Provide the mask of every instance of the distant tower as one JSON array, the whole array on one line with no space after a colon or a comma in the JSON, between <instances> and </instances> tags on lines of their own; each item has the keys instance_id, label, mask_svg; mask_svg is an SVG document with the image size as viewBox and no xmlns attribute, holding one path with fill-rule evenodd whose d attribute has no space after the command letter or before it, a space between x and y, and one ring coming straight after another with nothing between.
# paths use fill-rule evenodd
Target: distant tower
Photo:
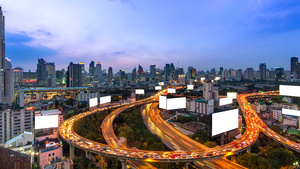
<instances>
[{"instance_id":1,"label":"distant tower","mask_svg":"<svg viewBox=\"0 0 300 169\"><path fill-rule=\"evenodd\" d=\"M90 76L94 76L95 66L94 61L90 61L92 62L89 64L89 74Z\"/></svg>"},{"instance_id":2,"label":"distant tower","mask_svg":"<svg viewBox=\"0 0 300 169\"><path fill-rule=\"evenodd\" d=\"M0 7L0 69L4 69L5 67L5 18L3 14L1 6Z\"/></svg>"},{"instance_id":3,"label":"distant tower","mask_svg":"<svg viewBox=\"0 0 300 169\"><path fill-rule=\"evenodd\" d=\"M98 77L100 81L103 79L103 76L101 64L100 62L97 62L95 69L95 71L94 75Z\"/></svg>"},{"instance_id":4,"label":"distant tower","mask_svg":"<svg viewBox=\"0 0 300 169\"><path fill-rule=\"evenodd\" d=\"M300 70L298 61L298 57L292 57L291 59L291 63L290 67L291 71L291 74L295 75L295 77L300 78L299 75L300 77Z\"/></svg>"},{"instance_id":5,"label":"distant tower","mask_svg":"<svg viewBox=\"0 0 300 169\"><path fill-rule=\"evenodd\" d=\"M266 80L266 64L265 63L261 63L259 66L260 80Z\"/></svg>"},{"instance_id":6,"label":"distant tower","mask_svg":"<svg viewBox=\"0 0 300 169\"><path fill-rule=\"evenodd\" d=\"M113 72L112 67L109 67L108 72L108 80L110 83L113 79Z\"/></svg>"}]
</instances>

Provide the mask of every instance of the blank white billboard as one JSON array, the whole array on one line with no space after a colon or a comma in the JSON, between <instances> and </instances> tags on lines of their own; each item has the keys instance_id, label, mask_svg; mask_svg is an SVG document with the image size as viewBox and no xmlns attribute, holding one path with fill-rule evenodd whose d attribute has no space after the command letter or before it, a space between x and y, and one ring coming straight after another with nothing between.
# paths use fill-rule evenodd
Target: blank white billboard
<instances>
[{"instance_id":1,"label":"blank white billboard","mask_svg":"<svg viewBox=\"0 0 300 169\"><path fill-rule=\"evenodd\" d=\"M181 109L186 108L186 97L180 97L178 98L173 98L167 99L167 110Z\"/></svg>"},{"instance_id":2,"label":"blank white billboard","mask_svg":"<svg viewBox=\"0 0 300 169\"><path fill-rule=\"evenodd\" d=\"M162 86L155 86L155 90L162 90Z\"/></svg>"},{"instance_id":3,"label":"blank white billboard","mask_svg":"<svg viewBox=\"0 0 300 169\"><path fill-rule=\"evenodd\" d=\"M50 115L48 116L35 116L35 129L39 129L50 128L58 127L58 115Z\"/></svg>"},{"instance_id":4,"label":"blank white billboard","mask_svg":"<svg viewBox=\"0 0 300 169\"><path fill-rule=\"evenodd\" d=\"M159 96L159 108L163 109L167 109L167 96Z\"/></svg>"},{"instance_id":5,"label":"blank white billboard","mask_svg":"<svg viewBox=\"0 0 300 169\"><path fill-rule=\"evenodd\" d=\"M144 94L144 89L136 89L135 92L135 94Z\"/></svg>"},{"instance_id":6,"label":"blank white billboard","mask_svg":"<svg viewBox=\"0 0 300 169\"><path fill-rule=\"evenodd\" d=\"M289 96L300 97L300 86L283 85L280 85L279 88L279 93L280 95Z\"/></svg>"},{"instance_id":7,"label":"blank white billboard","mask_svg":"<svg viewBox=\"0 0 300 169\"><path fill-rule=\"evenodd\" d=\"M100 97L100 104L110 103L111 101L111 96L102 96L104 97Z\"/></svg>"},{"instance_id":8,"label":"blank white billboard","mask_svg":"<svg viewBox=\"0 0 300 169\"><path fill-rule=\"evenodd\" d=\"M168 88L168 93L176 93L176 89L174 88Z\"/></svg>"},{"instance_id":9,"label":"blank white billboard","mask_svg":"<svg viewBox=\"0 0 300 169\"><path fill-rule=\"evenodd\" d=\"M219 106L227 105L228 104L232 104L232 98L220 98L219 101Z\"/></svg>"},{"instance_id":10,"label":"blank white billboard","mask_svg":"<svg viewBox=\"0 0 300 169\"><path fill-rule=\"evenodd\" d=\"M93 107L98 105L98 98L93 98L89 99L89 107Z\"/></svg>"},{"instance_id":11,"label":"blank white billboard","mask_svg":"<svg viewBox=\"0 0 300 169\"><path fill-rule=\"evenodd\" d=\"M283 108L282 110L282 114L296 116L300 116L300 111L296 110L286 109Z\"/></svg>"},{"instance_id":12,"label":"blank white billboard","mask_svg":"<svg viewBox=\"0 0 300 169\"><path fill-rule=\"evenodd\" d=\"M227 94L227 98L229 98L236 99L237 97L237 93L235 92L228 92Z\"/></svg>"},{"instance_id":13,"label":"blank white billboard","mask_svg":"<svg viewBox=\"0 0 300 169\"><path fill-rule=\"evenodd\" d=\"M203 81L205 80L205 77L202 77L200 78L202 82Z\"/></svg>"},{"instance_id":14,"label":"blank white billboard","mask_svg":"<svg viewBox=\"0 0 300 169\"><path fill-rule=\"evenodd\" d=\"M194 85L187 85L187 90L193 90L194 89Z\"/></svg>"},{"instance_id":15,"label":"blank white billboard","mask_svg":"<svg viewBox=\"0 0 300 169\"><path fill-rule=\"evenodd\" d=\"M212 114L212 136L214 136L225 132L228 131L238 128L238 109L235 109L231 110L215 113Z\"/></svg>"}]
</instances>

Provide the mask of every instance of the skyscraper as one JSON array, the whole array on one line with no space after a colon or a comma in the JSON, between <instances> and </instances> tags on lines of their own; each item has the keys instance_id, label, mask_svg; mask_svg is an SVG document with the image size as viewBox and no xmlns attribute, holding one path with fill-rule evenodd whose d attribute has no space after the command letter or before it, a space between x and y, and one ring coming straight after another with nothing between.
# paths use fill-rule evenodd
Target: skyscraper
<instances>
[{"instance_id":1,"label":"skyscraper","mask_svg":"<svg viewBox=\"0 0 300 169\"><path fill-rule=\"evenodd\" d=\"M47 63L47 72L48 76L55 77L56 75L55 69L55 65L52 61L51 63Z\"/></svg>"},{"instance_id":2,"label":"skyscraper","mask_svg":"<svg viewBox=\"0 0 300 169\"><path fill-rule=\"evenodd\" d=\"M170 64L166 64L165 66L164 73L165 77L165 81L168 81L169 80L170 72Z\"/></svg>"},{"instance_id":3,"label":"skyscraper","mask_svg":"<svg viewBox=\"0 0 300 169\"><path fill-rule=\"evenodd\" d=\"M136 73L136 67L132 70L131 81L135 82L136 80L136 75L137 71Z\"/></svg>"},{"instance_id":4,"label":"skyscraper","mask_svg":"<svg viewBox=\"0 0 300 169\"><path fill-rule=\"evenodd\" d=\"M46 60L45 60L41 58L42 59L38 59L37 70L37 79L38 83L45 82L45 81L47 77L47 67Z\"/></svg>"},{"instance_id":5,"label":"skyscraper","mask_svg":"<svg viewBox=\"0 0 300 169\"><path fill-rule=\"evenodd\" d=\"M266 64L265 63L261 63L259 66L260 80L266 80Z\"/></svg>"},{"instance_id":6,"label":"skyscraper","mask_svg":"<svg viewBox=\"0 0 300 169\"><path fill-rule=\"evenodd\" d=\"M2 12L2 9L0 5L0 69L4 69L5 67L5 18Z\"/></svg>"},{"instance_id":7,"label":"skyscraper","mask_svg":"<svg viewBox=\"0 0 300 169\"><path fill-rule=\"evenodd\" d=\"M69 67L68 65L68 69L66 73L67 85L67 87L79 87L81 86L83 82L82 71L82 64L73 64L73 62L70 62Z\"/></svg>"},{"instance_id":8,"label":"skyscraper","mask_svg":"<svg viewBox=\"0 0 300 169\"><path fill-rule=\"evenodd\" d=\"M150 80L153 81L155 80L156 72L156 65L152 65L151 63L150 68Z\"/></svg>"},{"instance_id":9,"label":"skyscraper","mask_svg":"<svg viewBox=\"0 0 300 169\"><path fill-rule=\"evenodd\" d=\"M95 69L94 75L97 76L100 81L103 80L103 76L101 64L100 62L97 62Z\"/></svg>"},{"instance_id":10,"label":"skyscraper","mask_svg":"<svg viewBox=\"0 0 300 169\"><path fill-rule=\"evenodd\" d=\"M300 70L299 66L298 57L292 57L291 60L291 66L290 64L291 70L291 74L294 74L295 76L295 78L300 78Z\"/></svg>"},{"instance_id":11,"label":"skyscraper","mask_svg":"<svg viewBox=\"0 0 300 169\"><path fill-rule=\"evenodd\" d=\"M282 68L275 68L275 80L279 81L283 81L284 79L284 69Z\"/></svg>"},{"instance_id":12,"label":"skyscraper","mask_svg":"<svg viewBox=\"0 0 300 169\"><path fill-rule=\"evenodd\" d=\"M89 74L90 76L94 76L95 66L94 61L90 61L92 62L89 64Z\"/></svg>"},{"instance_id":13,"label":"skyscraper","mask_svg":"<svg viewBox=\"0 0 300 169\"><path fill-rule=\"evenodd\" d=\"M110 83L113 79L113 72L112 67L109 67L108 72L108 80Z\"/></svg>"}]
</instances>

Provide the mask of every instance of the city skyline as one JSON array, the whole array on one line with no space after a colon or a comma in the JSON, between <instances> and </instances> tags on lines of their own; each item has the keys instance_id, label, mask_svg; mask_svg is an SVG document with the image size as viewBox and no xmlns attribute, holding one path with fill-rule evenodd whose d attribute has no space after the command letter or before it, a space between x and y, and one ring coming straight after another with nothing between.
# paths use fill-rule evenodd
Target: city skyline
<instances>
[{"instance_id":1,"label":"city skyline","mask_svg":"<svg viewBox=\"0 0 300 169\"><path fill-rule=\"evenodd\" d=\"M292 1L263 2L252 0L247 2L229 1L224 1L216 3L208 2L179 2L175 3L146 1L142 2L130 1L94 1L73 3L69 1L61 2L40 1L21 2L7 1L3 1L1 5L6 19L6 57L12 60L13 67L19 66L27 70L35 71L37 58L43 58L48 61L55 62L58 70L66 67L71 62L77 63L84 62L86 71L91 61L100 62L104 70L111 66L116 70L122 69L130 71L139 64L148 70L148 65L154 64L158 67L163 67L165 63L173 63L177 68L177 63L180 63L179 67L193 66L198 70L208 70L221 67L237 69L251 67L258 71L259 63L267 63L267 68L280 67L289 70L289 59L298 55L300 51L296 35L299 33L299 12L300 5Z\"/></svg>"}]
</instances>

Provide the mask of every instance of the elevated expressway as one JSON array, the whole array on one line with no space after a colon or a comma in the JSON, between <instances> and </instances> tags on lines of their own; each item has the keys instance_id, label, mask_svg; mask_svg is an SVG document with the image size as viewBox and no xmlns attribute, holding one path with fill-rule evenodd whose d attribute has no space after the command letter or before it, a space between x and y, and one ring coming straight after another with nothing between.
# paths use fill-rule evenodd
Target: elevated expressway
<instances>
[{"instance_id":1,"label":"elevated expressway","mask_svg":"<svg viewBox=\"0 0 300 169\"><path fill-rule=\"evenodd\" d=\"M296 143L282 136L275 132L265 125L265 124L258 116L256 112L248 102L247 98L249 97L253 98L253 97L267 96L278 95L278 92L277 92L271 91L273 92L260 93L242 94L238 95L238 97L237 99L242 110L244 114L244 117L248 117L248 119L252 119L256 125L260 132L264 133L267 136L272 139L281 144L285 147L289 148L299 153L300 153L300 144L298 143Z\"/></svg>"},{"instance_id":2,"label":"elevated expressway","mask_svg":"<svg viewBox=\"0 0 300 169\"><path fill-rule=\"evenodd\" d=\"M161 118L159 114L158 103L154 103L152 104L148 104L142 111L142 115L145 123L149 130L153 133L158 135L166 146L171 149L174 150L189 151L196 152L200 150L206 152L219 153L225 155L232 155L231 151L243 151L243 148L239 149L232 148L235 146L240 144L245 143L245 147L251 144L247 139L247 137L254 137L254 135L245 134L244 136L237 140L226 145L215 148L209 148L190 138L183 134L179 131L175 129ZM195 165L200 168L217 168L221 169L228 168L236 169L241 168L246 168L224 158L219 158L215 159L199 161L194 162ZM258 132L253 132L253 134L258 135Z\"/></svg>"},{"instance_id":3,"label":"elevated expressway","mask_svg":"<svg viewBox=\"0 0 300 169\"><path fill-rule=\"evenodd\" d=\"M113 124L113 121L116 116L127 108L155 101L157 101L159 95L160 95L167 90L163 90L148 98L136 102L103 108L85 112L72 117L64 121L60 127L59 132L63 140L65 140L70 146L70 157L74 158L74 147L85 150L88 157L93 153L118 158L122 161L126 160L130 160L146 162L183 162L187 163L197 161L208 161L210 163L208 160L222 157L226 155L230 155L247 149L254 143L258 136L260 130L270 137L274 139L278 137L277 141L292 149L299 152L299 145L280 136L266 127L262 121L258 118L256 112L247 103L246 97L252 95L250 94L238 95L238 101L241 106L246 122L247 127L245 132L242 137L231 143L219 147L207 149L204 146L197 143L189 142L187 138L181 141L185 143L179 147L172 147L175 149L189 150L180 153L184 153L186 157L172 158L169 157L165 158L165 154L177 156L180 151L170 151L166 152L162 151L155 151L139 150L128 148L122 146L119 148L115 148L118 140L110 127L107 127L109 123ZM74 122L82 118L92 114L101 112L103 110L111 108L117 108L121 108L112 112L105 120L102 126L103 135L109 145L92 141L80 136L74 132L73 127ZM217 161L216 164L204 166L209 168L221 166L226 167L222 161ZM169 136L168 137L173 139L173 141L177 141L182 140L175 137ZM157 154L157 157L151 156L145 156L145 154ZM183 137L183 134L179 133L179 136ZM230 164L226 159L226 163Z\"/></svg>"}]
</instances>

